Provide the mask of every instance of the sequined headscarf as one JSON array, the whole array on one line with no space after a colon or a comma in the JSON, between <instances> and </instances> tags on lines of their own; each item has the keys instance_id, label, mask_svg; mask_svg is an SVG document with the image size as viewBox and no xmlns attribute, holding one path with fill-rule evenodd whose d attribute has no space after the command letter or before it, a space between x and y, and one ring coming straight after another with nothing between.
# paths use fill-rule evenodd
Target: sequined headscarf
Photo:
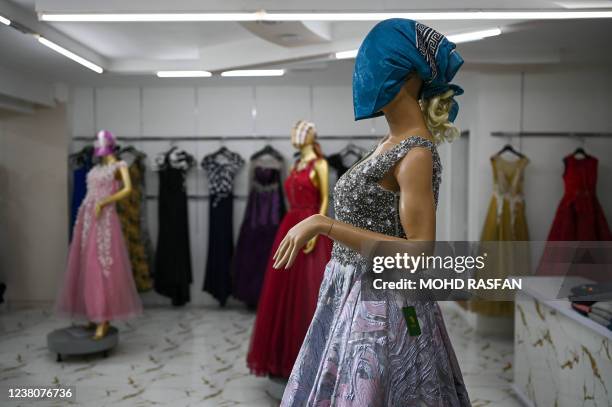
<instances>
[{"instance_id":1,"label":"sequined headscarf","mask_svg":"<svg viewBox=\"0 0 612 407\"><path fill-rule=\"evenodd\" d=\"M353 78L353 97L355 121L383 115L381 109L393 100L404 84L409 74L414 71L424 81L420 97L426 99L445 93L449 89L453 90L455 96L464 93L460 86L449 84L463 63L463 58L455 51L455 44L451 42L443 35L431 28L412 20L395 18L382 21L370 31L360 46L355 63ZM453 98L453 105L449 113L449 120L453 122L458 112L458 103Z\"/></svg>"},{"instance_id":2,"label":"sequined headscarf","mask_svg":"<svg viewBox=\"0 0 612 407\"><path fill-rule=\"evenodd\" d=\"M307 134L312 130L316 134L317 132L314 123L305 120L301 120L296 123L295 129L296 141L298 145L303 145L305 142Z\"/></svg>"},{"instance_id":3,"label":"sequined headscarf","mask_svg":"<svg viewBox=\"0 0 612 407\"><path fill-rule=\"evenodd\" d=\"M114 135L110 131L106 130L100 130L97 134L97 139L95 143L94 150L94 155L98 157L102 157L113 153L116 143L116 139Z\"/></svg>"}]
</instances>

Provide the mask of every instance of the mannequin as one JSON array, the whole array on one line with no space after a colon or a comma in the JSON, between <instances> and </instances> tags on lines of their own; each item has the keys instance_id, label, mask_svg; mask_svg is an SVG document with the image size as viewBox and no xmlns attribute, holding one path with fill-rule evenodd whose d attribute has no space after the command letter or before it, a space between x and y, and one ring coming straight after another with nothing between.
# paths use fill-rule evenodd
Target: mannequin
<instances>
[{"instance_id":1,"label":"mannequin","mask_svg":"<svg viewBox=\"0 0 612 407\"><path fill-rule=\"evenodd\" d=\"M403 19L390 19L379 23L369 33L358 51L353 78L353 101L356 121L384 115L391 131L370 153L341 176L334 189L335 220L317 213L291 227L273 255L275 268L291 267L298 252L315 236L328 237L334 240L331 259L327 265L318 298L317 308L284 392L281 407L290 407L323 405L445 406L470 407L470 401L438 304L434 301L413 301L393 290L369 290L363 277L374 271L368 257L369 242L404 242L401 250L411 255L420 254L419 246L428 249L435 240L436 216L442 167L436 144L452 138L458 131L451 123L459 109L453 97L462 91L449 83L463 62L452 43L441 34L417 22Z\"/></svg>"},{"instance_id":2,"label":"mannequin","mask_svg":"<svg viewBox=\"0 0 612 407\"><path fill-rule=\"evenodd\" d=\"M115 193L103 199L95 204L95 215L98 220L104 207L114 203L127 197L132 191L132 186L128 168L125 166L120 166L116 175L122 182L123 188ZM97 145L95 152L96 156L102 157L102 165L110 165L119 161L112 151L114 148L114 141L111 137L109 132L102 130L97 135ZM96 326L95 333L93 339L98 340L104 337L108 332L110 325L109 321L104 321L96 325L94 322L89 323L90 326Z\"/></svg>"},{"instance_id":3,"label":"mannequin","mask_svg":"<svg viewBox=\"0 0 612 407\"><path fill-rule=\"evenodd\" d=\"M132 186L127 165L124 161L119 161L114 154L116 143L114 135L106 130L101 130L97 135L94 152L95 156L100 158L101 162L92 168L87 175L87 193L79 209L69 253L68 264L62 295L58 298L57 311L70 317L77 317L89 320L88 329L95 329L93 340L103 339L109 331L111 319L126 319L142 312L142 306L135 287L126 246L115 207L115 203L129 196L132 190Z\"/></svg>"},{"instance_id":4,"label":"mannequin","mask_svg":"<svg viewBox=\"0 0 612 407\"><path fill-rule=\"evenodd\" d=\"M300 121L293 127L291 135L291 142L293 147L298 150L300 154L300 158L296 166L297 171L303 169L310 161L315 160L314 165L309 174L310 179L320 192L321 202L319 213L321 215L326 215L329 203L329 167L327 162L316 150L321 148L316 141L316 132L314 126L309 123L304 121ZM318 235L310 239L306 244L303 250L306 254L311 253L315 246L317 241Z\"/></svg>"},{"instance_id":5,"label":"mannequin","mask_svg":"<svg viewBox=\"0 0 612 407\"><path fill-rule=\"evenodd\" d=\"M298 150L300 156L292 168L284 183L285 193L289 204L289 208L278 227L270 252L258 307L257 314L247 361L248 366L254 374L286 379L290 373L316 307L317 295L320 288L326 263L330 259L332 241L326 236L311 235L294 254L294 260L290 266L281 271L274 269L271 255L275 252L283 237L291 228L314 215L321 216L327 212L329 199L328 184L328 165L322 154L316 139L317 133L313 123L301 120L291 130L291 142L294 148Z\"/></svg>"}]
</instances>

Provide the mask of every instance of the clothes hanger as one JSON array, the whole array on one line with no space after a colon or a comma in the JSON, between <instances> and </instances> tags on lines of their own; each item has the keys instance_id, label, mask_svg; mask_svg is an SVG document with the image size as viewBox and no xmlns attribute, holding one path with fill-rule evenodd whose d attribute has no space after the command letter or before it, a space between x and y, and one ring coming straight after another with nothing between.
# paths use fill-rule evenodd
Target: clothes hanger
<instances>
[{"instance_id":1,"label":"clothes hanger","mask_svg":"<svg viewBox=\"0 0 612 407\"><path fill-rule=\"evenodd\" d=\"M252 154L250 158L251 160L256 159L260 157L268 155L280 161L281 161L285 160L281 153L269 144L266 144L263 148L257 151L253 154Z\"/></svg>"},{"instance_id":2,"label":"clothes hanger","mask_svg":"<svg viewBox=\"0 0 612 407\"><path fill-rule=\"evenodd\" d=\"M525 158L526 156L522 153L514 149L514 148L511 144L507 144L503 147L493 156L500 156L505 153L509 152L520 158Z\"/></svg>"},{"instance_id":3,"label":"clothes hanger","mask_svg":"<svg viewBox=\"0 0 612 407\"><path fill-rule=\"evenodd\" d=\"M574 157L581 155L585 158L589 157L589 156L588 152L587 154L583 147L577 147L571 155Z\"/></svg>"}]
</instances>

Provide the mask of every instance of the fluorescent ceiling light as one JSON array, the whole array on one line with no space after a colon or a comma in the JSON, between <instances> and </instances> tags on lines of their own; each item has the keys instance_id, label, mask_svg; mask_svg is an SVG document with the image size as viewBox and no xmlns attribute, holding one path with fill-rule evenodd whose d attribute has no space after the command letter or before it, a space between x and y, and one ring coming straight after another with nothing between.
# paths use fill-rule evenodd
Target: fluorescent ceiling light
<instances>
[{"instance_id":1,"label":"fluorescent ceiling light","mask_svg":"<svg viewBox=\"0 0 612 407\"><path fill-rule=\"evenodd\" d=\"M575 9L608 8L612 8L612 3L608 0L602 0L598 1L585 1L587 2L582 1L578 2L579 1L569 2L556 2L556 4L562 7L569 9Z\"/></svg>"},{"instance_id":2,"label":"fluorescent ceiling light","mask_svg":"<svg viewBox=\"0 0 612 407\"><path fill-rule=\"evenodd\" d=\"M458 34L448 35L447 38L450 41L456 43L461 43L480 40L488 37L499 36L503 31L499 28L477 31Z\"/></svg>"},{"instance_id":3,"label":"fluorescent ceiling light","mask_svg":"<svg viewBox=\"0 0 612 407\"><path fill-rule=\"evenodd\" d=\"M241 77L264 76L280 76L284 75L285 71L284 69L269 69L265 70L237 70L225 71L221 73L221 76L226 77Z\"/></svg>"},{"instance_id":4,"label":"fluorescent ceiling light","mask_svg":"<svg viewBox=\"0 0 612 407\"><path fill-rule=\"evenodd\" d=\"M73 13L69 14L49 13L41 13L39 18L43 21L70 22L162 22L199 21L378 21L390 18L404 18L425 21L456 20L530 20L553 19L585 19L612 18L612 11L601 10L506 10L504 11L434 11L412 12L369 12L347 13L283 13L259 11L255 12L213 13Z\"/></svg>"},{"instance_id":5,"label":"fluorescent ceiling light","mask_svg":"<svg viewBox=\"0 0 612 407\"><path fill-rule=\"evenodd\" d=\"M11 24L11 20L0 15L0 23L1 23L8 26Z\"/></svg>"},{"instance_id":6,"label":"fluorescent ceiling light","mask_svg":"<svg viewBox=\"0 0 612 407\"><path fill-rule=\"evenodd\" d=\"M335 58L338 59L348 59L357 57L358 49L353 49L355 50L351 50L338 52L335 53Z\"/></svg>"},{"instance_id":7,"label":"fluorescent ceiling light","mask_svg":"<svg viewBox=\"0 0 612 407\"><path fill-rule=\"evenodd\" d=\"M103 72L103 68L83 58L43 37L38 36L38 41L42 44L61 54L74 61L90 69L99 74Z\"/></svg>"},{"instance_id":8,"label":"fluorescent ceiling light","mask_svg":"<svg viewBox=\"0 0 612 407\"><path fill-rule=\"evenodd\" d=\"M456 34L446 36L448 40L455 43L459 43L480 40L489 37L500 35L503 31L499 28L470 32L466 33ZM355 58L358 52L358 48L353 50L343 51L335 53L335 59L346 59Z\"/></svg>"},{"instance_id":9,"label":"fluorescent ceiling light","mask_svg":"<svg viewBox=\"0 0 612 407\"><path fill-rule=\"evenodd\" d=\"M195 70L191 71L158 71L157 76L161 78L175 78L196 77L208 77L213 76L211 72L199 70Z\"/></svg>"}]
</instances>

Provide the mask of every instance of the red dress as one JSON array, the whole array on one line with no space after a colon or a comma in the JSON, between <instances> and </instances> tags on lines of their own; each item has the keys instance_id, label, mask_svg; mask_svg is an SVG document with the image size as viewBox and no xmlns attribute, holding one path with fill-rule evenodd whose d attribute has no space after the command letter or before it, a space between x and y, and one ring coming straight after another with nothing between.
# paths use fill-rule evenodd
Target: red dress
<instances>
[{"instance_id":1,"label":"red dress","mask_svg":"<svg viewBox=\"0 0 612 407\"><path fill-rule=\"evenodd\" d=\"M327 236L319 235L316 246L312 252L305 254L300 250L291 268L277 270L272 268L273 263L272 256L289 229L308 217L319 212L321 199L319 191L308 177L314 165L314 159L302 170L293 169L285 181L284 185L290 208L279 226L270 254L254 327L247 359L247 365L254 374L289 377L316 308L318 293L326 265L330 259L332 242Z\"/></svg>"},{"instance_id":2,"label":"red dress","mask_svg":"<svg viewBox=\"0 0 612 407\"><path fill-rule=\"evenodd\" d=\"M590 155L578 160L574 155L565 157L565 171L563 175L565 187L565 193L559 205L548 237L548 241L593 241L612 240L612 236L602 209L596 195L597 171L598 160Z\"/></svg>"},{"instance_id":3,"label":"red dress","mask_svg":"<svg viewBox=\"0 0 612 407\"><path fill-rule=\"evenodd\" d=\"M582 246L580 242L588 242L612 240L612 236L602 209L596 195L597 171L598 160L590 155L580 160L571 154L564 159L565 169L563 176L565 187L565 192L559 205L548 236L548 243L544 249L538 270L538 275L568 276L572 275L590 279L594 281L610 281L604 268L595 266L586 258L580 257L585 255L581 248L592 247L588 244ZM566 244L553 242L572 242Z\"/></svg>"}]
</instances>

